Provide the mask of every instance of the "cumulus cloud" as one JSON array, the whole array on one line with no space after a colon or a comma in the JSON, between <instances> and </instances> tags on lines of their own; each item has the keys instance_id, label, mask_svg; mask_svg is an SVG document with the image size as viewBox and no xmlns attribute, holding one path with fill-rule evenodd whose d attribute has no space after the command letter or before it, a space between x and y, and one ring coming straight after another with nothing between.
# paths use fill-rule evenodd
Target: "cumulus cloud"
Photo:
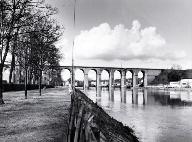
<instances>
[{"instance_id":1,"label":"cumulus cloud","mask_svg":"<svg viewBox=\"0 0 192 142\"><path fill-rule=\"evenodd\" d=\"M75 44L76 56L81 59L97 59L108 60L121 59L125 60L136 59L143 59L141 60L153 58L160 59L176 59L181 58L186 54L182 53L178 55L169 50L166 46L166 42L164 38L156 32L156 27L147 27L141 30L141 24L136 20L132 22L132 27L129 29L125 28L122 24L117 25L112 29L108 23L104 23L87 31L82 31L75 39Z\"/></svg>"}]
</instances>

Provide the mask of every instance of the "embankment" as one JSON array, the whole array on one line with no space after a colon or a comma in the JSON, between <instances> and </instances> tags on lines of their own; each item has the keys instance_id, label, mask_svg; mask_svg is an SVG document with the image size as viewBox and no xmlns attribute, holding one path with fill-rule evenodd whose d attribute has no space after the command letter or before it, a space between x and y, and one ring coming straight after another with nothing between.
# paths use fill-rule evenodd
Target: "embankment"
<instances>
[{"instance_id":1,"label":"embankment","mask_svg":"<svg viewBox=\"0 0 192 142\"><path fill-rule=\"evenodd\" d=\"M84 141L90 141L111 142L138 142L138 138L134 135L134 131L130 128L128 126L124 126L124 125L108 115L104 110L91 100L83 93L80 91L76 89L74 93L72 93L71 100L70 121L69 126L68 141L77 141L79 142Z\"/></svg>"}]
</instances>

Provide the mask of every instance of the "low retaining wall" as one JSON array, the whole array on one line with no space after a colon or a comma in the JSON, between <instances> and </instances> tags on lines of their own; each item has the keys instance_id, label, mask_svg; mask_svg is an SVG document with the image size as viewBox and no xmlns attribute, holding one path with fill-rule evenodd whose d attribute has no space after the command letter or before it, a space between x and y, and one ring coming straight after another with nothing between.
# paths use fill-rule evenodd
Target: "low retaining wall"
<instances>
[{"instance_id":1,"label":"low retaining wall","mask_svg":"<svg viewBox=\"0 0 192 142\"><path fill-rule=\"evenodd\" d=\"M109 116L104 110L91 100L83 93L80 91L76 89L74 93L71 94L71 103L70 116L69 125L68 138L68 142L121 142L138 142L138 138L134 135L134 133L132 129L126 126Z\"/></svg>"}]
</instances>

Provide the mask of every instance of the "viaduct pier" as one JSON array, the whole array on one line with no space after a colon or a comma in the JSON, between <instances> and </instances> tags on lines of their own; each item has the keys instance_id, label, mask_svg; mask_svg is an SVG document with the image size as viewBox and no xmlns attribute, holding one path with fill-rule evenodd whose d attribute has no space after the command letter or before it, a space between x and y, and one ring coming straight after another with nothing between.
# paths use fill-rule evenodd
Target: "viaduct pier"
<instances>
[{"instance_id":1,"label":"viaduct pier","mask_svg":"<svg viewBox=\"0 0 192 142\"><path fill-rule=\"evenodd\" d=\"M129 70L132 74L132 86L133 88L137 87L138 83L138 74L140 70L143 74L143 84L145 88L150 82L151 82L154 80L155 76L158 76L161 72L164 69L158 69L140 68L127 68L109 67L96 67L78 66L74 66L74 70L79 69L83 71L84 77L84 91L85 91L89 88L88 77L88 73L90 70L94 70L96 73L96 90L98 94L101 90L101 74L103 70L107 71L109 75L109 90L113 92L114 88L114 73L115 71L119 71L121 76L121 88L123 91L126 86L126 74ZM66 69L70 71L71 77L72 79L72 66L62 66L58 67L62 70L62 69ZM74 75L75 77L75 74Z\"/></svg>"}]
</instances>

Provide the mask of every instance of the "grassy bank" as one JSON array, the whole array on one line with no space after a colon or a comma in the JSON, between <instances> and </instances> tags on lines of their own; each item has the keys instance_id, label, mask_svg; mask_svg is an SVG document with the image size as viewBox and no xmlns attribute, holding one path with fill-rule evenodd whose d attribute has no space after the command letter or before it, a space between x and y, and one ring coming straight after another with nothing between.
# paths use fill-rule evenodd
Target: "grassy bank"
<instances>
[{"instance_id":1,"label":"grassy bank","mask_svg":"<svg viewBox=\"0 0 192 142\"><path fill-rule=\"evenodd\" d=\"M38 141L45 142L62 141L66 138L67 134L68 122L68 109L70 105L70 97L67 89L58 88L56 89L47 89L43 92L42 96L39 96L38 90L29 91L28 99L24 99L24 91L12 92L8 92L4 93L4 97L5 105L0 106L0 142L40 142Z\"/></svg>"},{"instance_id":2,"label":"grassy bank","mask_svg":"<svg viewBox=\"0 0 192 142\"><path fill-rule=\"evenodd\" d=\"M70 120L70 122L76 123L76 121L75 121L77 118L77 122L79 119L81 123L80 122L79 126L84 126L84 128L78 128L77 124L71 125L72 130L71 132L72 134L76 133L80 135L79 137L81 137L85 139L89 139L88 135L90 131L92 131L91 135L95 136L95 138L101 141L101 140L105 142L138 142L138 138L134 135L134 131L130 128L126 126L125 126L120 122L116 120L111 117L100 107L96 104L83 93L80 91L76 89L76 90L73 101L73 107L71 112L72 116ZM90 127L91 128L87 129L86 130L88 123ZM71 135L72 140L76 136L72 135ZM91 119L92 123L90 123L91 121L86 121L90 119ZM83 110L79 109L83 107ZM75 117L76 119L71 119Z\"/></svg>"}]
</instances>

